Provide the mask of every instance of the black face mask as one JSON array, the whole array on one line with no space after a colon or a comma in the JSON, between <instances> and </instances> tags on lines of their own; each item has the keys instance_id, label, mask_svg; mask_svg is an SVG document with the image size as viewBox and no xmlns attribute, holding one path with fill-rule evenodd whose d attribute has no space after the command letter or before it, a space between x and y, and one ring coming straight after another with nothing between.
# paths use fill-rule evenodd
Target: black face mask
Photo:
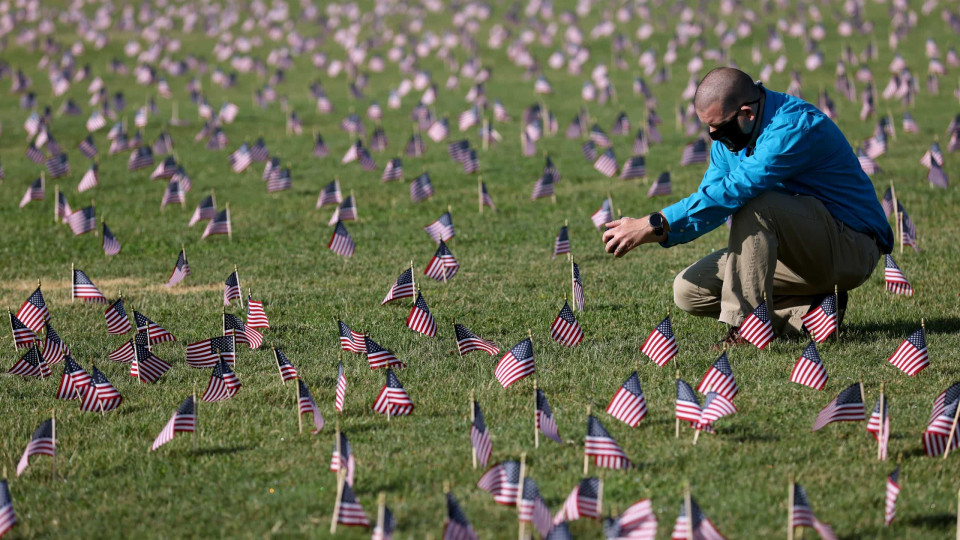
<instances>
[{"instance_id":1,"label":"black face mask","mask_svg":"<svg viewBox=\"0 0 960 540\"><path fill-rule=\"evenodd\" d=\"M711 139L722 144L733 153L737 153L747 146L751 140L759 122L755 119L753 127L749 133L745 133L740 129L737 119L740 113L740 108L744 106L748 106L759 102L761 98L752 101L743 103L738 109L737 114L730 120L716 127L715 130L709 133Z\"/></svg>"}]
</instances>

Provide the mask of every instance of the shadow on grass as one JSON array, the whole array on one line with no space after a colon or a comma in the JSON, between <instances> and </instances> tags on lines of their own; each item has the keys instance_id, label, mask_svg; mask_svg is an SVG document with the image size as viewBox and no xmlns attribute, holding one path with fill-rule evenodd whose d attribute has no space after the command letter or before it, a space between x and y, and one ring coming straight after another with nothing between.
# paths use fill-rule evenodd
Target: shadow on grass
<instances>
[{"instance_id":1,"label":"shadow on grass","mask_svg":"<svg viewBox=\"0 0 960 540\"><path fill-rule=\"evenodd\" d=\"M245 445L243 446L234 446L210 448L198 448L195 454L192 450L188 450L181 452L181 455L186 456L190 456L195 455L199 456L218 455L223 455L234 454L250 450L254 447Z\"/></svg>"},{"instance_id":2,"label":"shadow on grass","mask_svg":"<svg viewBox=\"0 0 960 540\"><path fill-rule=\"evenodd\" d=\"M884 322L874 321L845 325L847 332L843 337L861 341L874 341L878 334L883 337L904 339L911 333L916 330L921 322L917 320L900 320ZM936 317L923 319L927 335L946 334L955 334L960 333L960 319L955 318Z\"/></svg>"},{"instance_id":3,"label":"shadow on grass","mask_svg":"<svg viewBox=\"0 0 960 540\"><path fill-rule=\"evenodd\" d=\"M946 530L951 529L955 526L957 517L954 514L940 513L936 514L912 517L904 521L912 526L928 529L933 529Z\"/></svg>"}]
</instances>

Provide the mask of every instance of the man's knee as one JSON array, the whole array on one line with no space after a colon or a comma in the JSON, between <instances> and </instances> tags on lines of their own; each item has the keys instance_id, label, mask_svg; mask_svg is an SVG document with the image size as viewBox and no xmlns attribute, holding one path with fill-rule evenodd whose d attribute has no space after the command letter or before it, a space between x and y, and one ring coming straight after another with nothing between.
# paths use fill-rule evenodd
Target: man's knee
<instances>
[{"instance_id":1,"label":"man's knee","mask_svg":"<svg viewBox=\"0 0 960 540\"><path fill-rule=\"evenodd\" d=\"M695 313L698 309L697 299L698 295L698 286L684 277L689 270L685 269L678 274L675 278L673 286L674 296L674 301L677 307L687 313Z\"/></svg>"}]
</instances>

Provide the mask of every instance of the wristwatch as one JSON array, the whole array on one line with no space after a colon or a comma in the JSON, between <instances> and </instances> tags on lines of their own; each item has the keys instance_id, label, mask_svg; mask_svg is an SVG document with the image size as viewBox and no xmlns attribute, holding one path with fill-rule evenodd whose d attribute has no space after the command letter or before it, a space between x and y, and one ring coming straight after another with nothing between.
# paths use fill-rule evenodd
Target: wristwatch
<instances>
[{"instance_id":1,"label":"wristwatch","mask_svg":"<svg viewBox=\"0 0 960 540\"><path fill-rule=\"evenodd\" d=\"M656 236L662 236L664 233L664 217L658 212L654 212L649 215L648 220L649 225L651 226Z\"/></svg>"}]
</instances>

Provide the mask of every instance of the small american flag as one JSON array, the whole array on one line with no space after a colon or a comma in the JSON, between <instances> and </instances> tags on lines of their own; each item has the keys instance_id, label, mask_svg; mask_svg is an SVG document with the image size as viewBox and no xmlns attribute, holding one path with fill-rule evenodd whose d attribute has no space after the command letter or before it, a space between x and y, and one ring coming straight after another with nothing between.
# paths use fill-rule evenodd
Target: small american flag
<instances>
[{"instance_id":1,"label":"small american flag","mask_svg":"<svg viewBox=\"0 0 960 540\"><path fill-rule=\"evenodd\" d=\"M726 398L731 400L738 394L738 386L734 377L731 366L728 359L727 353L723 352L720 356L708 370L704 375L697 388L698 392L705 394L712 391L717 393Z\"/></svg>"},{"instance_id":2,"label":"small american flag","mask_svg":"<svg viewBox=\"0 0 960 540\"><path fill-rule=\"evenodd\" d=\"M589 141L584 142L581 148L582 153L587 161L593 162L597 160L597 155L596 144L591 140L587 140Z\"/></svg>"},{"instance_id":3,"label":"small american flag","mask_svg":"<svg viewBox=\"0 0 960 540\"><path fill-rule=\"evenodd\" d=\"M12 502L7 480L0 480L0 538L8 532L16 525L17 521ZM468 538L476 539L475 535Z\"/></svg>"},{"instance_id":4,"label":"small american flag","mask_svg":"<svg viewBox=\"0 0 960 540\"><path fill-rule=\"evenodd\" d=\"M824 365L819 355L814 341L810 341L797 361L790 375L790 381L819 390L821 390L828 379L828 376Z\"/></svg>"},{"instance_id":5,"label":"small american flag","mask_svg":"<svg viewBox=\"0 0 960 540\"><path fill-rule=\"evenodd\" d=\"M207 220L211 219L217 215L217 213L215 201L212 195L206 197L199 203L192 216L189 225L191 227L201 220Z\"/></svg>"},{"instance_id":6,"label":"small american flag","mask_svg":"<svg viewBox=\"0 0 960 540\"><path fill-rule=\"evenodd\" d=\"M342 412L344 408L344 404L347 387L347 382L343 368L342 360L338 365L337 381L335 395L335 407L338 412Z\"/></svg>"},{"instance_id":7,"label":"small american flag","mask_svg":"<svg viewBox=\"0 0 960 540\"><path fill-rule=\"evenodd\" d=\"M639 128L635 137L632 150L635 155L644 156L649 152L649 141L644 132L643 128Z\"/></svg>"},{"instance_id":8,"label":"small american flag","mask_svg":"<svg viewBox=\"0 0 960 540\"><path fill-rule=\"evenodd\" d=\"M45 165L51 178L58 178L66 175L70 173L69 162L66 154L59 154L50 157L45 161Z\"/></svg>"},{"instance_id":9,"label":"small american flag","mask_svg":"<svg viewBox=\"0 0 960 540\"><path fill-rule=\"evenodd\" d=\"M122 248L120 244L105 222L102 222L103 236L102 248L107 256L111 256L119 254Z\"/></svg>"},{"instance_id":10,"label":"small american flag","mask_svg":"<svg viewBox=\"0 0 960 540\"><path fill-rule=\"evenodd\" d=\"M43 355L48 364L53 365L60 363L65 357L70 355L69 347L65 344L49 322L45 322L45 336L43 350Z\"/></svg>"},{"instance_id":11,"label":"small american flag","mask_svg":"<svg viewBox=\"0 0 960 540\"><path fill-rule=\"evenodd\" d=\"M79 397L84 392L91 382L91 376L83 370L83 368L68 355L65 358L63 372L57 392L57 399L64 400L72 400Z\"/></svg>"},{"instance_id":12,"label":"small american flag","mask_svg":"<svg viewBox=\"0 0 960 540\"><path fill-rule=\"evenodd\" d=\"M585 456L592 456L595 465L602 468L619 469L627 469L632 468L632 464L620 447L595 416L589 415L587 421L587 432L585 442Z\"/></svg>"},{"instance_id":13,"label":"small american flag","mask_svg":"<svg viewBox=\"0 0 960 540\"><path fill-rule=\"evenodd\" d=\"M125 334L131 330L132 326L125 310L122 298L120 298L111 305L105 312L105 318L107 326L107 332L111 335L120 335Z\"/></svg>"},{"instance_id":14,"label":"small american flag","mask_svg":"<svg viewBox=\"0 0 960 540\"><path fill-rule=\"evenodd\" d=\"M945 189L948 187L949 180L943 168L937 163L933 161L928 172L927 178L931 185Z\"/></svg>"},{"instance_id":15,"label":"small american flag","mask_svg":"<svg viewBox=\"0 0 960 540\"><path fill-rule=\"evenodd\" d=\"M570 244L568 228L565 224L560 230L555 240L553 255L553 259L559 254L570 253Z\"/></svg>"},{"instance_id":16,"label":"small american flag","mask_svg":"<svg viewBox=\"0 0 960 540\"><path fill-rule=\"evenodd\" d=\"M677 517L671 537L674 540L686 540L689 538L693 538L697 540L724 540L725 537L718 531L713 523L702 511L692 496L690 498L690 512L692 515L692 520L688 517L687 512L686 503L681 504L680 514Z\"/></svg>"},{"instance_id":17,"label":"small american flag","mask_svg":"<svg viewBox=\"0 0 960 540\"><path fill-rule=\"evenodd\" d=\"M130 363L136 361L136 352L134 349L134 341L131 339L125 342L120 346L109 354L108 357L111 361L122 363Z\"/></svg>"},{"instance_id":18,"label":"small american flag","mask_svg":"<svg viewBox=\"0 0 960 540\"><path fill-rule=\"evenodd\" d=\"M88 159L92 159L98 154L98 150L93 138L92 135L89 135L79 143L78 148L83 155Z\"/></svg>"},{"instance_id":19,"label":"small american flag","mask_svg":"<svg viewBox=\"0 0 960 540\"><path fill-rule=\"evenodd\" d=\"M232 170L236 173L241 173L247 169L253 162L251 151L249 146L245 141L239 148L229 155L228 159Z\"/></svg>"},{"instance_id":20,"label":"small american flag","mask_svg":"<svg viewBox=\"0 0 960 540\"><path fill-rule=\"evenodd\" d=\"M647 193L647 197L649 198L662 195L671 195L672 191L671 176L669 171L664 171L659 176L656 181L652 184Z\"/></svg>"},{"instance_id":21,"label":"small american flag","mask_svg":"<svg viewBox=\"0 0 960 540\"><path fill-rule=\"evenodd\" d=\"M680 162L681 166L703 163L707 163L708 151L706 141L699 137L698 139L688 144L684 147Z\"/></svg>"},{"instance_id":22,"label":"small american flag","mask_svg":"<svg viewBox=\"0 0 960 540\"><path fill-rule=\"evenodd\" d=\"M151 345L163 342L169 342L176 341L175 336L162 327L151 320L139 312L134 310L134 320L137 326L137 331L142 333L147 332L150 338L149 342Z\"/></svg>"},{"instance_id":23,"label":"small american flag","mask_svg":"<svg viewBox=\"0 0 960 540\"><path fill-rule=\"evenodd\" d=\"M896 512L896 504L898 496L900 492L899 478L900 466L898 465L888 476L886 480L885 501L885 526L889 527L895 518Z\"/></svg>"},{"instance_id":24,"label":"small american flag","mask_svg":"<svg viewBox=\"0 0 960 540\"><path fill-rule=\"evenodd\" d=\"M161 446L172 440L177 433L191 433L196 431L196 412L194 398L193 396L188 396L177 409L151 446L151 451L155 451Z\"/></svg>"},{"instance_id":25,"label":"small american flag","mask_svg":"<svg viewBox=\"0 0 960 540\"><path fill-rule=\"evenodd\" d=\"M931 168L933 162L936 162L938 165L943 166L944 162L943 154L938 142L934 142L921 158L920 163L927 168Z\"/></svg>"},{"instance_id":26,"label":"small american flag","mask_svg":"<svg viewBox=\"0 0 960 540\"><path fill-rule=\"evenodd\" d=\"M737 409L731 400L715 392L711 391L706 394L700 418L696 425L697 430L703 430L712 431L712 424L717 420L726 416L736 413Z\"/></svg>"},{"instance_id":27,"label":"small american flag","mask_svg":"<svg viewBox=\"0 0 960 540\"><path fill-rule=\"evenodd\" d=\"M648 336L641 348L641 352L645 354L661 368L677 355L678 350L669 315L667 315Z\"/></svg>"},{"instance_id":28,"label":"small american flag","mask_svg":"<svg viewBox=\"0 0 960 540\"><path fill-rule=\"evenodd\" d=\"M698 399L691 386L683 380L678 378L677 381L677 393L675 411L676 418L696 424L700 421L702 410Z\"/></svg>"},{"instance_id":29,"label":"small american flag","mask_svg":"<svg viewBox=\"0 0 960 540\"><path fill-rule=\"evenodd\" d=\"M838 329L837 300L835 294L827 294L819 304L802 317L803 324L811 333L817 343L822 343L834 332Z\"/></svg>"},{"instance_id":30,"label":"small american flag","mask_svg":"<svg viewBox=\"0 0 960 540\"><path fill-rule=\"evenodd\" d=\"M410 197L413 202L418 202L431 197L435 193L428 173L425 172L411 182L410 187Z\"/></svg>"},{"instance_id":31,"label":"small american flag","mask_svg":"<svg viewBox=\"0 0 960 540\"><path fill-rule=\"evenodd\" d=\"M583 517L600 518L601 482L597 477L590 477L581 480L568 496L561 509L553 519L554 524L558 524L577 520Z\"/></svg>"},{"instance_id":32,"label":"small american flag","mask_svg":"<svg viewBox=\"0 0 960 540\"><path fill-rule=\"evenodd\" d=\"M364 334L354 331L342 321L338 319L338 329L341 348L346 351L362 354L366 352L365 338Z\"/></svg>"},{"instance_id":33,"label":"small american flag","mask_svg":"<svg viewBox=\"0 0 960 540\"><path fill-rule=\"evenodd\" d=\"M433 338L436 334L437 325L423 297L422 293L418 291L416 299L407 320L407 327L414 331Z\"/></svg>"},{"instance_id":34,"label":"small american flag","mask_svg":"<svg viewBox=\"0 0 960 540\"><path fill-rule=\"evenodd\" d=\"M374 130L368 142L370 148L375 151L381 152L387 149L389 141L385 131L382 126L377 126Z\"/></svg>"},{"instance_id":35,"label":"small american flag","mask_svg":"<svg viewBox=\"0 0 960 540\"><path fill-rule=\"evenodd\" d=\"M338 447L335 441L329 469L332 472L338 472L342 469L345 469L346 475L345 479L347 484L353 485L356 461L351 449L351 446L345 432L340 431L339 452Z\"/></svg>"},{"instance_id":36,"label":"small american flag","mask_svg":"<svg viewBox=\"0 0 960 540\"><path fill-rule=\"evenodd\" d=\"M89 117L86 122L85 126L88 131L92 133L101 129L107 125L107 119L103 116L99 110L94 110Z\"/></svg>"},{"instance_id":37,"label":"small american flag","mask_svg":"<svg viewBox=\"0 0 960 540\"><path fill-rule=\"evenodd\" d=\"M225 281L225 286L223 296L224 304L225 306L230 305L230 301L234 299L238 299L242 298L237 272L236 271L231 273Z\"/></svg>"},{"instance_id":38,"label":"small american flag","mask_svg":"<svg viewBox=\"0 0 960 540\"><path fill-rule=\"evenodd\" d=\"M913 288L893 259L888 253L885 257L885 281L887 290L896 294L902 294L906 296L912 296L913 292Z\"/></svg>"},{"instance_id":39,"label":"small american flag","mask_svg":"<svg viewBox=\"0 0 960 540\"><path fill-rule=\"evenodd\" d=\"M383 305L395 300L414 296L414 286L412 270L407 268L397 279L381 303Z\"/></svg>"},{"instance_id":40,"label":"small american flag","mask_svg":"<svg viewBox=\"0 0 960 540\"><path fill-rule=\"evenodd\" d=\"M81 410L87 412L102 412L115 409L122 403L123 397L103 374L94 365L90 385L84 390L82 398Z\"/></svg>"},{"instance_id":41,"label":"small american flag","mask_svg":"<svg viewBox=\"0 0 960 540\"><path fill-rule=\"evenodd\" d=\"M356 246L342 222L338 221L328 246L329 249L335 253L344 257L352 257Z\"/></svg>"},{"instance_id":42,"label":"small american flag","mask_svg":"<svg viewBox=\"0 0 960 540\"><path fill-rule=\"evenodd\" d=\"M861 148L857 148L856 153L859 163L863 171L868 175L873 175L881 172L881 169L873 159L864 152Z\"/></svg>"},{"instance_id":43,"label":"small american flag","mask_svg":"<svg viewBox=\"0 0 960 540\"><path fill-rule=\"evenodd\" d=\"M497 379L505 389L517 381L530 375L535 373L535 365L532 341L528 337L517 344L512 348L501 358L496 367L495 371L495 375Z\"/></svg>"},{"instance_id":44,"label":"small american flag","mask_svg":"<svg viewBox=\"0 0 960 540\"><path fill-rule=\"evenodd\" d=\"M97 163L92 163L89 168L84 174L80 182L77 187L78 192L84 192L98 185L98 167Z\"/></svg>"},{"instance_id":45,"label":"small american flag","mask_svg":"<svg viewBox=\"0 0 960 540\"><path fill-rule=\"evenodd\" d=\"M583 286L580 274L579 267L575 262L571 261L572 273L572 284L574 308L582 312L584 308L584 303Z\"/></svg>"},{"instance_id":46,"label":"small american flag","mask_svg":"<svg viewBox=\"0 0 960 540\"><path fill-rule=\"evenodd\" d=\"M491 356L499 352L499 348L492 342L481 338L462 325L455 323L454 326L458 347L458 351L461 356L468 353L476 350L480 350L486 352Z\"/></svg>"},{"instance_id":47,"label":"small american flag","mask_svg":"<svg viewBox=\"0 0 960 540\"><path fill-rule=\"evenodd\" d=\"M26 157L35 163L40 164L44 162L45 158L43 151L39 149L31 142L28 146L25 152Z\"/></svg>"},{"instance_id":48,"label":"small american flag","mask_svg":"<svg viewBox=\"0 0 960 540\"><path fill-rule=\"evenodd\" d=\"M440 142L448 137L449 131L449 123L447 118L443 117L432 124L427 131L428 136L435 142Z\"/></svg>"},{"instance_id":49,"label":"small american flag","mask_svg":"<svg viewBox=\"0 0 960 540\"><path fill-rule=\"evenodd\" d=\"M78 299L89 302L107 303L107 299L103 295L93 283L84 271L75 269L73 272L73 282L72 297Z\"/></svg>"},{"instance_id":50,"label":"small american flag","mask_svg":"<svg viewBox=\"0 0 960 540\"><path fill-rule=\"evenodd\" d=\"M956 383L939 394L935 400L933 406L923 438L923 444L926 455L931 457L943 454L946 449L948 440L953 424L953 420L957 413L957 408L960 403L960 383ZM960 447L959 437L955 434L950 446L951 450Z\"/></svg>"},{"instance_id":51,"label":"small american flag","mask_svg":"<svg viewBox=\"0 0 960 540\"><path fill-rule=\"evenodd\" d=\"M879 443L880 450L879 455L881 460L887 459L887 450L890 434L889 398L883 394L878 400L868 420L866 431L872 434ZM881 400L884 406L881 409Z\"/></svg>"},{"instance_id":52,"label":"small american flag","mask_svg":"<svg viewBox=\"0 0 960 540\"><path fill-rule=\"evenodd\" d=\"M128 170L134 171L152 166L154 163L154 158L152 150L149 146L145 146L136 149L131 155L128 161Z\"/></svg>"},{"instance_id":53,"label":"small american flag","mask_svg":"<svg viewBox=\"0 0 960 540\"><path fill-rule=\"evenodd\" d=\"M444 525L443 540L479 540L472 526L469 522L452 493L447 493L447 518Z\"/></svg>"},{"instance_id":54,"label":"small american flag","mask_svg":"<svg viewBox=\"0 0 960 540\"><path fill-rule=\"evenodd\" d=\"M52 457L56 455L56 441L54 438L54 419L48 419L41 424L34 432L28 444L17 465L17 476L19 477L29 464L29 458L34 455L46 455Z\"/></svg>"},{"instance_id":55,"label":"small american flag","mask_svg":"<svg viewBox=\"0 0 960 540\"><path fill-rule=\"evenodd\" d=\"M314 426L313 435L318 433L324 428L324 419L306 384L300 379L298 379L298 406L300 416L307 414L312 414Z\"/></svg>"},{"instance_id":56,"label":"small american flag","mask_svg":"<svg viewBox=\"0 0 960 540\"><path fill-rule=\"evenodd\" d=\"M230 369L225 360L221 357L214 368L208 386L201 398L202 401L211 402L216 402L232 398L239 390L242 386L236 374Z\"/></svg>"},{"instance_id":57,"label":"small american flag","mask_svg":"<svg viewBox=\"0 0 960 540\"><path fill-rule=\"evenodd\" d=\"M374 341L368 335L361 338L365 343L365 348L362 352L366 353L369 365L371 370L386 366L391 367L395 366L401 368L406 367L405 364L396 357L393 352L384 348Z\"/></svg>"},{"instance_id":58,"label":"small american flag","mask_svg":"<svg viewBox=\"0 0 960 540\"><path fill-rule=\"evenodd\" d=\"M924 369L929 365L929 360L925 335L925 329L922 327L915 331L902 343L888 360L889 362L902 371L912 377Z\"/></svg>"},{"instance_id":59,"label":"small american flag","mask_svg":"<svg viewBox=\"0 0 960 540\"><path fill-rule=\"evenodd\" d=\"M262 136L258 138L254 145L250 147L250 158L255 162L266 162L269 158L269 151Z\"/></svg>"},{"instance_id":60,"label":"small american flag","mask_svg":"<svg viewBox=\"0 0 960 540\"><path fill-rule=\"evenodd\" d=\"M150 178L151 180L158 179L167 179L171 178L176 174L178 167L176 160L171 155L161 162L151 174Z\"/></svg>"},{"instance_id":61,"label":"small american flag","mask_svg":"<svg viewBox=\"0 0 960 540\"><path fill-rule=\"evenodd\" d=\"M534 186L531 195L531 200L536 200L541 198L554 196L555 192L554 185L554 176L550 173L545 173L540 177L539 177Z\"/></svg>"},{"instance_id":62,"label":"small american flag","mask_svg":"<svg viewBox=\"0 0 960 540\"><path fill-rule=\"evenodd\" d=\"M470 150L470 145L469 141L465 139L452 142L448 144L448 154L453 161L461 163L467 158Z\"/></svg>"},{"instance_id":63,"label":"small american flag","mask_svg":"<svg viewBox=\"0 0 960 540\"><path fill-rule=\"evenodd\" d=\"M40 287L38 287L21 306L15 316L25 325L36 333L41 332L44 328L44 323L50 320L50 315L42 294Z\"/></svg>"},{"instance_id":64,"label":"small american flag","mask_svg":"<svg viewBox=\"0 0 960 540\"><path fill-rule=\"evenodd\" d=\"M477 487L492 494L496 503L503 505L510 506L516 505L517 497L519 491L520 473L520 463L516 461L506 461L495 465L486 471L478 482Z\"/></svg>"},{"instance_id":65,"label":"small american flag","mask_svg":"<svg viewBox=\"0 0 960 540\"><path fill-rule=\"evenodd\" d=\"M608 196L603 202L600 208L596 212L591 215L591 220L599 232L603 226L603 225L613 220L612 201Z\"/></svg>"},{"instance_id":66,"label":"small american flag","mask_svg":"<svg viewBox=\"0 0 960 540\"><path fill-rule=\"evenodd\" d=\"M337 516L337 523L346 526L354 526L369 527L369 521L362 507L356 499L351 484L344 482L340 501L339 512Z\"/></svg>"},{"instance_id":67,"label":"small american flag","mask_svg":"<svg viewBox=\"0 0 960 540\"><path fill-rule=\"evenodd\" d=\"M488 461L492 450L492 444L489 431L485 422L481 408L478 402L473 401L473 419L470 430L470 439L478 461L482 467L486 467Z\"/></svg>"},{"instance_id":68,"label":"small american flag","mask_svg":"<svg viewBox=\"0 0 960 540\"><path fill-rule=\"evenodd\" d=\"M413 157L417 157L422 156L425 152L425 144L420 133L413 133L405 148L405 155Z\"/></svg>"},{"instance_id":69,"label":"small american flag","mask_svg":"<svg viewBox=\"0 0 960 540\"><path fill-rule=\"evenodd\" d=\"M89 206L83 209L73 212L67 218L67 222L75 236L78 236L96 229L96 214L94 206Z\"/></svg>"},{"instance_id":70,"label":"small american flag","mask_svg":"<svg viewBox=\"0 0 960 540\"><path fill-rule=\"evenodd\" d=\"M44 179L42 176L31 183L31 184L26 191L20 202L19 207L22 208L31 201L41 201L45 199L45 194Z\"/></svg>"},{"instance_id":71,"label":"small american flag","mask_svg":"<svg viewBox=\"0 0 960 540\"><path fill-rule=\"evenodd\" d=\"M423 228L435 242L447 241L451 239L455 236L455 232L451 214L449 211L441 215L436 221Z\"/></svg>"},{"instance_id":72,"label":"small american flag","mask_svg":"<svg viewBox=\"0 0 960 540\"><path fill-rule=\"evenodd\" d=\"M752 313L746 317L739 329L739 335L762 350L771 342L774 336L771 319L767 307L766 301L762 301Z\"/></svg>"},{"instance_id":73,"label":"small american flag","mask_svg":"<svg viewBox=\"0 0 960 540\"><path fill-rule=\"evenodd\" d=\"M523 479L523 486L518 511L520 522L527 522L532 523L542 537L546 537L553 527L552 517L548 508L542 498L535 481L528 477Z\"/></svg>"},{"instance_id":74,"label":"small american flag","mask_svg":"<svg viewBox=\"0 0 960 540\"><path fill-rule=\"evenodd\" d=\"M608 414L632 427L636 427L645 417L647 413L646 401L638 378L638 374L635 370L624 382L612 398L606 409Z\"/></svg>"},{"instance_id":75,"label":"small american flag","mask_svg":"<svg viewBox=\"0 0 960 540\"><path fill-rule=\"evenodd\" d=\"M148 347L146 335L143 333L136 335L134 340L130 340L135 352L134 359L132 360L129 375L138 379L142 382L154 383L168 371L172 368L172 366L152 353Z\"/></svg>"},{"instance_id":76,"label":"small american flag","mask_svg":"<svg viewBox=\"0 0 960 540\"><path fill-rule=\"evenodd\" d=\"M800 484L793 483L794 490L792 514L793 518L791 525L793 527L811 527L815 529L823 540L836 540L836 536L830 526L825 523L819 521L815 516L810 505L805 491Z\"/></svg>"},{"instance_id":77,"label":"small american flag","mask_svg":"<svg viewBox=\"0 0 960 540\"><path fill-rule=\"evenodd\" d=\"M256 329L261 328L270 329L269 321L263 309L263 304L259 301L254 301L248 294L247 307L247 316L246 327Z\"/></svg>"},{"instance_id":78,"label":"small american flag","mask_svg":"<svg viewBox=\"0 0 960 540\"><path fill-rule=\"evenodd\" d=\"M811 431L816 431L833 422L842 421L862 421L866 419L862 392L860 383L853 383L841 392L824 408L819 413L812 427Z\"/></svg>"},{"instance_id":79,"label":"small american flag","mask_svg":"<svg viewBox=\"0 0 960 540\"><path fill-rule=\"evenodd\" d=\"M216 366L222 360L231 365L235 362L236 356L233 345L233 338L229 336L215 337L193 343L187 345L186 354L186 363L192 367L199 369L204 369Z\"/></svg>"},{"instance_id":80,"label":"small american flag","mask_svg":"<svg viewBox=\"0 0 960 540\"><path fill-rule=\"evenodd\" d=\"M15 348L30 348L37 339L37 335L33 330L29 328L11 312L8 312L12 332L15 342Z\"/></svg>"},{"instance_id":81,"label":"small american flag","mask_svg":"<svg viewBox=\"0 0 960 540\"><path fill-rule=\"evenodd\" d=\"M534 87L534 93L539 94L549 94L553 93L552 85L549 82L544 75L540 75L535 82Z\"/></svg>"},{"instance_id":82,"label":"small american flag","mask_svg":"<svg viewBox=\"0 0 960 540\"><path fill-rule=\"evenodd\" d=\"M220 235L224 234L231 235L232 231L229 208L229 203L226 208L215 215L211 221L209 221L201 237L202 240L211 235Z\"/></svg>"},{"instance_id":83,"label":"small american flag","mask_svg":"<svg viewBox=\"0 0 960 540\"><path fill-rule=\"evenodd\" d=\"M611 142L609 138L602 128L599 125L595 124L591 127L589 134L589 139L597 145L606 148L612 146Z\"/></svg>"},{"instance_id":84,"label":"small american flag","mask_svg":"<svg viewBox=\"0 0 960 540\"><path fill-rule=\"evenodd\" d=\"M646 177L645 160L643 156L633 156L626 161L623 165L619 179L624 180L638 178Z\"/></svg>"},{"instance_id":85,"label":"small american flag","mask_svg":"<svg viewBox=\"0 0 960 540\"><path fill-rule=\"evenodd\" d=\"M58 218L62 218L62 222L66 223L66 217L70 215L72 211L66 198L66 194L62 192L58 192L57 197L55 214Z\"/></svg>"},{"instance_id":86,"label":"small american flag","mask_svg":"<svg viewBox=\"0 0 960 540\"><path fill-rule=\"evenodd\" d=\"M611 129L611 134L619 136L624 136L628 135L631 129L631 125L628 117L625 112L621 111L615 121Z\"/></svg>"},{"instance_id":87,"label":"small american flag","mask_svg":"<svg viewBox=\"0 0 960 540\"><path fill-rule=\"evenodd\" d=\"M863 148L865 152L871 159L875 159L886 153L887 147L887 135L882 131L877 131L874 136L864 141Z\"/></svg>"},{"instance_id":88,"label":"small american flag","mask_svg":"<svg viewBox=\"0 0 960 540\"><path fill-rule=\"evenodd\" d=\"M299 376L297 370L282 351L278 348L273 348L274 354L283 383L289 380L299 379Z\"/></svg>"},{"instance_id":89,"label":"small american flag","mask_svg":"<svg viewBox=\"0 0 960 540\"><path fill-rule=\"evenodd\" d=\"M190 275L190 268L183 248L179 253L175 266L166 286L170 287L180 282L186 277Z\"/></svg>"},{"instance_id":90,"label":"small american flag","mask_svg":"<svg viewBox=\"0 0 960 540\"><path fill-rule=\"evenodd\" d=\"M494 211L496 211L496 207L487 189L485 182L481 182L480 187L481 197L480 195L481 204L490 208Z\"/></svg>"},{"instance_id":91,"label":"small american flag","mask_svg":"<svg viewBox=\"0 0 960 540\"><path fill-rule=\"evenodd\" d=\"M316 209L331 204L338 204L343 201L338 178L336 179L323 188L316 204Z\"/></svg>"},{"instance_id":92,"label":"small american flag","mask_svg":"<svg viewBox=\"0 0 960 540\"><path fill-rule=\"evenodd\" d=\"M618 168L618 164L612 148L608 148L596 161L593 166L598 171L608 177L613 177L616 175Z\"/></svg>"},{"instance_id":93,"label":"small american flag","mask_svg":"<svg viewBox=\"0 0 960 540\"><path fill-rule=\"evenodd\" d=\"M399 157L389 159L381 177L382 182L387 182L400 179L403 177L403 170L402 159Z\"/></svg>"},{"instance_id":94,"label":"small american flag","mask_svg":"<svg viewBox=\"0 0 960 540\"><path fill-rule=\"evenodd\" d=\"M559 434L557 424L544 392L538 388L536 392L536 402L537 410L536 419L537 427L544 435L562 445L563 442Z\"/></svg>"},{"instance_id":95,"label":"small american flag","mask_svg":"<svg viewBox=\"0 0 960 540\"><path fill-rule=\"evenodd\" d=\"M446 281L454 277L459 269L459 264L445 243L441 240L437 250L425 269L424 274L429 277L438 281Z\"/></svg>"},{"instance_id":96,"label":"small american flag","mask_svg":"<svg viewBox=\"0 0 960 540\"><path fill-rule=\"evenodd\" d=\"M644 540L655 540L658 522L652 507L651 499L643 499L628 507L618 518L607 518L604 522L604 534L607 539L617 539L624 538Z\"/></svg>"},{"instance_id":97,"label":"small american flag","mask_svg":"<svg viewBox=\"0 0 960 540\"><path fill-rule=\"evenodd\" d=\"M406 391L403 387L391 368L388 367L386 373L386 382L378 395L372 408L377 412L394 416L401 416L410 415L413 411L414 405Z\"/></svg>"},{"instance_id":98,"label":"small american flag","mask_svg":"<svg viewBox=\"0 0 960 540\"><path fill-rule=\"evenodd\" d=\"M572 347L580 343L583 338L583 332L567 302L565 301L563 306L551 327L551 338L563 345L567 347Z\"/></svg>"},{"instance_id":99,"label":"small american flag","mask_svg":"<svg viewBox=\"0 0 960 540\"><path fill-rule=\"evenodd\" d=\"M329 149L324 140L321 134L318 133L316 137L315 144L313 148L313 154L315 157L322 158L326 157L329 153ZM265 159L257 161L267 161Z\"/></svg>"}]
</instances>

